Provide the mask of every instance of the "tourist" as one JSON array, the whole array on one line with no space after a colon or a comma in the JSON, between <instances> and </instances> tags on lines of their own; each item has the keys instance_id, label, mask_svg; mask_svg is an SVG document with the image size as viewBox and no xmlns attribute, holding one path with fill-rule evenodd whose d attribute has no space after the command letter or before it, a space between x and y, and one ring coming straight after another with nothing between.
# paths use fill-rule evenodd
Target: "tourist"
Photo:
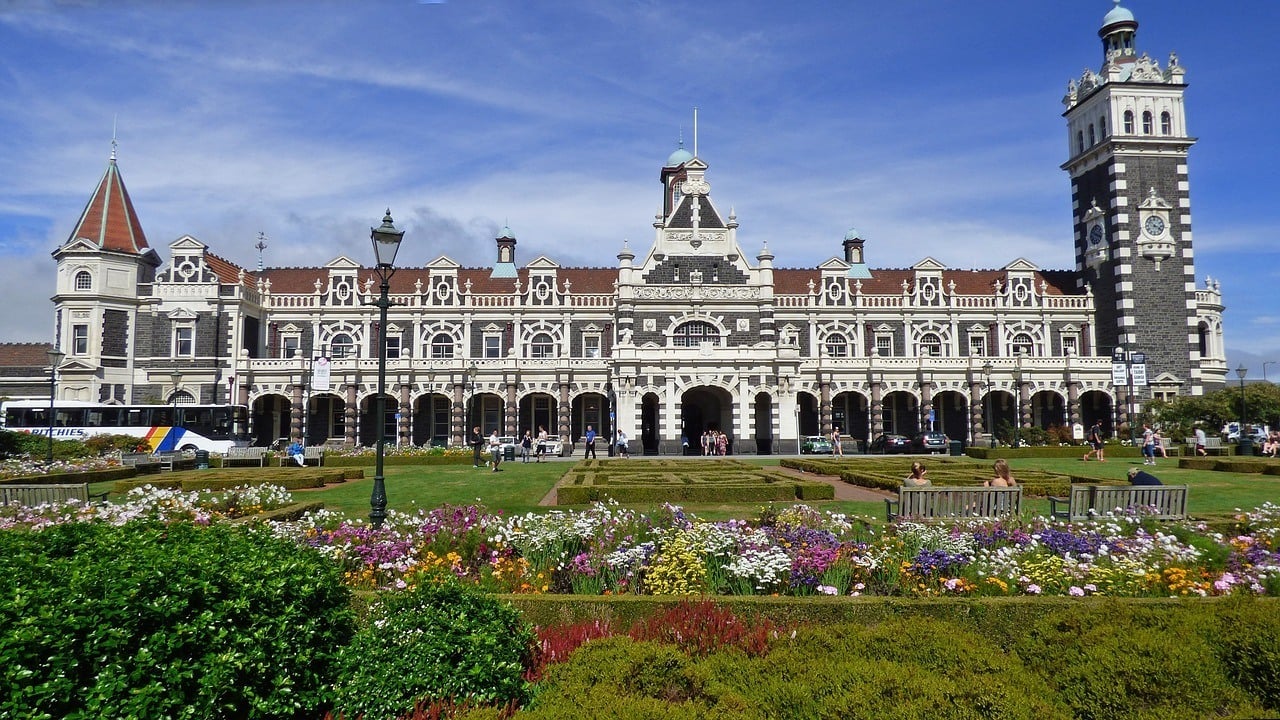
<instances>
[{"instance_id":1,"label":"tourist","mask_svg":"<svg viewBox=\"0 0 1280 720\"><path fill-rule=\"evenodd\" d=\"M927 470L921 462L915 460L911 467L911 473L903 482L903 487L919 487L932 485L926 476Z\"/></svg>"},{"instance_id":2,"label":"tourist","mask_svg":"<svg viewBox=\"0 0 1280 720\"><path fill-rule=\"evenodd\" d=\"M547 440L548 436L545 426L540 425L538 428L537 442L536 446L535 457L537 462L542 462L542 459L546 451Z\"/></svg>"},{"instance_id":3,"label":"tourist","mask_svg":"<svg viewBox=\"0 0 1280 720\"><path fill-rule=\"evenodd\" d=\"M1128 469L1128 476L1129 480L1132 485L1162 485L1163 483L1153 475L1135 467Z\"/></svg>"},{"instance_id":4,"label":"tourist","mask_svg":"<svg viewBox=\"0 0 1280 720\"><path fill-rule=\"evenodd\" d=\"M1142 449L1142 453L1144 460L1144 465L1156 465L1154 452L1155 442L1155 433L1149 423L1143 423Z\"/></svg>"},{"instance_id":5,"label":"tourist","mask_svg":"<svg viewBox=\"0 0 1280 720\"><path fill-rule=\"evenodd\" d=\"M831 437L832 451L834 456L843 456L842 444L841 439L841 435L839 426L833 426Z\"/></svg>"},{"instance_id":6,"label":"tourist","mask_svg":"<svg viewBox=\"0 0 1280 720\"><path fill-rule=\"evenodd\" d=\"M1203 427L1197 426L1194 431L1195 452L1197 456L1207 456L1207 448L1206 450L1207 441L1206 434Z\"/></svg>"},{"instance_id":7,"label":"tourist","mask_svg":"<svg viewBox=\"0 0 1280 720\"><path fill-rule=\"evenodd\" d=\"M502 444L498 434L498 430L495 428L489 437L488 442L489 451L491 455L492 471L498 473L502 454Z\"/></svg>"},{"instance_id":8,"label":"tourist","mask_svg":"<svg viewBox=\"0 0 1280 720\"><path fill-rule=\"evenodd\" d=\"M1088 461L1091 456L1095 456L1099 462L1105 462L1103 433L1100 420L1096 420L1089 432L1087 439L1091 449L1085 453L1083 460Z\"/></svg>"},{"instance_id":9,"label":"tourist","mask_svg":"<svg viewBox=\"0 0 1280 720\"><path fill-rule=\"evenodd\" d=\"M1280 432L1272 431L1267 436L1262 448L1263 455L1274 458L1280 450Z\"/></svg>"},{"instance_id":10,"label":"tourist","mask_svg":"<svg viewBox=\"0 0 1280 720\"><path fill-rule=\"evenodd\" d=\"M1006 460L1002 458L996 460L993 467L994 471L993 478L984 482L984 486L991 487L1014 487L1018 484L1011 474L1010 469Z\"/></svg>"},{"instance_id":11,"label":"tourist","mask_svg":"<svg viewBox=\"0 0 1280 720\"><path fill-rule=\"evenodd\" d=\"M616 438L616 446L619 456L625 458L629 458L629 454L626 434L623 430L618 430Z\"/></svg>"},{"instance_id":12,"label":"tourist","mask_svg":"<svg viewBox=\"0 0 1280 720\"><path fill-rule=\"evenodd\" d=\"M716 453L719 456L725 456L727 453L727 435L722 432L716 431L715 435Z\"/></svg>"},{"instance_id":13,"label":"tourist","mask_svg":"<svg viewBox=\"0 0 1280 720\"><path fill-rule=\"evenodd\" d=\"M1154 446L1153 444L1153 461L1154 459L1154 454L1158 454L1160 457L1168 459L1167 452L1165 449L1162 435L1158 429L1153 431Z\"/></svg>"},{"instance_id":14,"label":"tourist","mask_svg":"<svg viewBox=\"0 0 1280 720\"><path fill-rule=\"evenodd\" d=\"M533 444L532 435L531 431L526 430L520 442L521 448L522 462L527 463L532 452Z\"/></svg>"},{"instance_id":15,"label":"tourist","mask_svg":"<svg viewBox=\"0 0 1280 720\"><path fill-rule=\"evenodd\" d=\"M590 458L593 459L597 459L596 456L595 444L596 440L596 434L592 426L588 424L585 436L585 444L584 459Z\"/></svg>"},{"instance_id":16,"label":"tourist","mask_svg":"<svg viewBox=\"0 0 1280 720\"><path fill-rule=\"evenodd\" d=\"M305 465L305 458L304 449L300 439L294 438L287 450L288 456L294 460L300 467Z\"/></svg>"},{"instance_id":17,"label":"tourist","mask_svg":"<svg viewBox=\"0 0 1280 720\"><path fill-rule=\"evenodd\" d=\"M474 468L478 469L483 467L481 457L485 443L479 426L475 426L472 432L471 443L473 447L473 464Z\"/></svg>"}]
</instances>

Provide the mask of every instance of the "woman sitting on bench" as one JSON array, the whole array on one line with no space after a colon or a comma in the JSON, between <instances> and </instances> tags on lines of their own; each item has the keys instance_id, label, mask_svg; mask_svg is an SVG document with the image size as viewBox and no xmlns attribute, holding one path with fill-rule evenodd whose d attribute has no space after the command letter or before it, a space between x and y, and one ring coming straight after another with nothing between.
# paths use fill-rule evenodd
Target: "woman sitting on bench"
<instances>
[{"instance_id":1,"label":"woman sitting on bench","mask_svg":"<svg viewBox=\"0 0 1280 720\"><path fill-rule=\"evenodd\" d=\"M932 485L925 475L927 471L922 463L915 461L911 467L911 473L903 482L903 487L920 487Z\"/></svg>"},{"instance_id":2,"label":"woman sitting on bench","mask_svg":"<svg viewBox=\"0 0 1280 720\"><path fill-rule=\"evenodd\" d=\"M1016 480L1012 478L1008 464L1005 459L1001 458L995 461L994 466L994 478L983 482L985 487L1014 487L1017 485Z\"/></svg>"}]
</instances>

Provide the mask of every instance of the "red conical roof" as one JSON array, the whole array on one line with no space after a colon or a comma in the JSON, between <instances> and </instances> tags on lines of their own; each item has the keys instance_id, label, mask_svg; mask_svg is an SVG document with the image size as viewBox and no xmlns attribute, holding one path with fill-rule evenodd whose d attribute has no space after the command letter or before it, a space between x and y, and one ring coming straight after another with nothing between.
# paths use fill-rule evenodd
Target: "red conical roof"
<instances>
[{"instance_id":1,"label":"red conical roof","mask_svg":"<svg viewBox=\"0 0 1280 720\"><path fill-rule=\"evenodd\" d=\"M121 176L113 153L106 171L68 241L83 238L95 243L99 248L125 253L142 254L150 249Z\"/></svg>"}]
</instances>

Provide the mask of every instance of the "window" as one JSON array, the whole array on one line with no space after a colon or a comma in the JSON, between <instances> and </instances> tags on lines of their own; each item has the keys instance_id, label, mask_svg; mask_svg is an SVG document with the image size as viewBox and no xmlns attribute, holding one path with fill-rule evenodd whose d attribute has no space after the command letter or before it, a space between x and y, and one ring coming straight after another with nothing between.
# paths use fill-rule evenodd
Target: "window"
<instances>
[{"instance_id":1,"label":"window","mask_svg":"<svg viewBox=\"0 0 1280 720\"><path fill-rule=\"evenodd\" d=\"M1099 118L1099 134L1100 138L1105 138L1107 135L1107 128L1105 116L1101 118Z\"/></svg>"},{"instance_id":2,"label":"window","mask_svg":"<svg viewBox=\"0 0 1280 720\"><path fill-rule=\"evenodd\" d=\"M600 335L591 334L583 336L583 356L587 358L601 358L601 339Z\"/></svg>"},{"instance_id":3,"label":"window","mask_svg":"<svg viewBox=\"0 0 1280 720\"><path fill-rule=\"evenodd\" d=\"M190 327L179 327L174 329L173 352L174 357L190 357L194 356L194 328Z\"/></svg>"},{"instance_id":4,"label":"window","mask_svg":"<svg viewBox=\"0 0 1280 720\"><path fill-rule=\"evenodd\" d=\"M1077 153L1083 153L1085 148L1084 143L1084 137L1083 132L1079 131L1077 133Z\"/></svg>"},{"instance_id":5,"label":"window","mask_svg":"<svg viewBox=\"0 0 1280 720\"><path fill-rule=\"evenodd\" d=\"M354 355L354 343L352 337L346 333L338 333L331 338L332 357L336 359L349 357Z\"/></svg>"},{"instance_id":6,"label":"window","mask_svg":"<svg viewBox=\"0 0 1280 720\"><path fill-rule=\"evenodd\" d=\"M486 358L500 358L502 353L502 339L500 335L485 335L483 339L483 356Z\"/></svg>"},{"instance_id":7,"label":"window","mask_svg":"<svg viewBox=\"0 0 1280 720\"><path fill-rule=\"evenodd\" d=\"M547 333L538 333L533 336L530 345L530 357L537 359L547 359L555 357L555 345L551 336Z\"/></svg>"},{"instance_id":8,"label":"window","mask_svg":"<svg viewBox=\"0 0 1280 720\"><path fill-rule=\"evenodd\" d=\"M89 326L86 324L78 324L73 326L72 331L72 354L77 355L87 355L89 352Z\"/></svg>"},{"instance_id":9,"label":"window","mask_svg":"<svg viewBox=\"0 0 1280 720\"><path fill-rule=\"evenodd\" d=\"M1026 333L1018 333L1013 336L1011 343L1011 347L1012 355L1016 356L1020 354L1033 355L1034 342L1030 335Z\"/></svg>"},{"instance_id":10,"label":"window","mask_svg":"<svg viewBox=\"0 0 1280 720\"><path fill-rule=\"evenodd\" d=\"M74 284L75 290L80 291L87 291L92 289L92 275L87 271L80 271L75 275Z\"/></svg>"},{"instance_id":11,"label":"window","mask_svg":"<svg viewBox=\"0 0 1280 720\"><path fill-rule=\"evenodd\" d=\"M983 357L987 355L986 346L986 337L979 335L969 335L969 355L972 357Z\"/></svg>"},{"instance_id":12,"label":"window","mask_svg":"<svg viewBox=\"0 0 1280 720\"><path fill-rule=\"evenodd\" d=\"M1088 128L1088 134L1089 146L1096 144L1095 127L1093 124L1090 124Z\"/></svg>"},{"instance_id":13,"label":"window","mask_svg":"<svg viewBox=\"0 0 1280 720\"><path fill-rule=\"evenodd\" d=\"M1153 114L1149 111L1144 111L1143 116L1143 133L1149 135L1154 134L1153 123Z\"/></svg>"},{"instance_id":14,"label":"window","mask_svg":"<svg viewBox=\"0 0 1280 720\"><path fill-rule=\"evenodd\" d=\"M934 333L925 333L920 337L919 346L919 355L931 357L940 357L942 354L942 344L939 336Z\"/></svg>"},{"instance_id":15,"label":"window","mask_svg":"<svg viewBox=\"0 0 1280 720\"><path fill-rule=\"evenodd\" d=\"M454 343L453 338L448 335L443 333L434 335L431 341L430 352L430 357L434 359L451 359L454 355Z\"/></svg>"},{"instance_id":16,"label":"window","mask_svg":"<svg viewBox=\"0 0 1280 720\"><path fill-rule=\"evenodd\" d=\"M287 336L282 338L281 353L281 358L286 359L292 358L298 350L300 346L300 338L297 336Z\"/></svg>"},{"instance_id":17,"label":"window","mask_svg":"<svg viewBox=\"0 0 1280 720\"><path fill-rule=\"evenodd\" d=\"M828 356L839 358L848 357L849 353L849 348L847 339L845 335L838 333L827 336L825 343L825 348Z\"/></svg>"},{"instance_id":18,"label":"window","mask_svg":"<svg viewBox=\"0 0 1280 720\"><path fill-rule=\"evenodd\" d=\"M1061 339L1063 356L1073 356L1078 354L1078 337L1074 335L1064 335Z\"/></svg>"},{"instance_id":19,"label":"window","mask_svg":"<svg viewBox=\"0 0 1280 720\"><path fill-rule=\"evenodd\" d=\"M1126 110L1123 117L1124 129L1124 133L1131 135L1135 133L1135 126L1134 113L1130 110Z\"/></svg>"},{"instance_id":20,"label":"window","mask_svg":"<svg viewBox=\"0 0 1280 720\"><path fill-rule=\"evenodd\" d=\"M676 329L672 338L672 345L676 347L696 347L705 342L718 343L719 334L716 328L709 323L698 321L684 323Z\"/></svg>"},{"instance_id":21,"label":"window","mask_svg":"<svg viewBox=\"0 0 1280 720\"><path fill-rule=\"evenodd\" d=\"M893 356L893 339L891 335L883 334L878 334L875 339L876 355L882 357Z\"/></svg>"},{"instance_id":22,"label":"window","mask_svg":"<svg viewBox=\"0 0 1280 720\"><path fill-rule=\"evenodd\" d=\"M1169 112L1166 111L1161 113L1161 134L1167 136L1172 134L1172 127L1171 116Z\"/></svg>"},{"instance_id":23,"label":"window","mask_svg":"<svg viewBox=\"0 0 1280 720\"><path fill-rule=\"evenodd\" d=\"M402 338L399 336L389 336L385 338L386 348L386 358L389 360L400 359L402 355L401 350L401 342Z\"/></svg>"}]
</instances>

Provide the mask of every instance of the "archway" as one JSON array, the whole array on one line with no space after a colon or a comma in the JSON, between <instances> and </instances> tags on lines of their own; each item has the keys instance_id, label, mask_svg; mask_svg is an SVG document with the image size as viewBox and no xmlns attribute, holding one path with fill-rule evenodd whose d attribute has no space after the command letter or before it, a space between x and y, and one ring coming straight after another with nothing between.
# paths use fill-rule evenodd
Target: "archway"
<instances>
[{"instance_id":1,"label":"archway","mask_svg":"<svg viewBox=\"0 0 1280 720\"><path fill-rule=\"evenodd\" d=\"M686 454L700 454L701 448L700 439L704 432L714 430L724 433L727 437L730 454L734 443L732 416L733 404L731 395L723 389L710 386L703 386L688 390L681 395L681 419L680 436L682 441L687 441Z\"/></svg>"},{"instance_id":2,"label":"archway","mask_svg":"<svg viewBox=\"0 0 1280 720\"><path fill-rule=\"evenodd\" d=\"M384 394L385 401L383 417L380 424L377 418L377 394L366 397L361 403L358 427L360 444L367 447L376 445L378 441L378 434L380 425L385 444L395 445L397 436L397 426L396 415L398 411L398 402L389 394Z\"/></svg>"},{"instance_id":3,"label":"archway","mask_svg":"<svg viewBox=\"0 0 1280 720\"><path fill-rule=\"evenodd\" d=\"M1080 407L1081 421L1087 432L1096 420L1101 423L1105 437L1113 437L1115 433L1113 412L1114 412L1113 402L1110 393L1094 390L1085 392L1081 395L1079 401Z\"/></svg>"},{"instance_id":4,"label":"archway","mask_svg":"<svg viewBox=\"0 0 1280 720\"><path fill-rule=\"evenodd\" d=\"M856 392L844 392L836 395L832 401L832 424L837 427L846 438L858 440L860 448L865 448L865 444L870 438L870 410L868 397Z\"/></svg>"},{"instance_id":5,"label":"archway","mask_svg":"<svg viewBox=\"0 0 1280 720\"><path fill-rule=\"evenodd\" d=\"M956 391L944 391L935 395L933 401L933 408L935 419L933 425L935 431L944 433L949 439L969 442L969 415L967 398L961 393Z\"/></svg>"},{"instance_id":6,"label":"archway","mask_svg":"<svg viewBox=\"0 0 1280 720\"><path fill-rule=\"evenodd\" d=\"M796 398L796 404L798 435L802 437L808 435L816 435L820 433L819 425L820 421L818 398L812 394L805 392L798 392Z\"/></svg>"},{"instance_id":7,"label":"archway","mask_svg":"<svg viewBox=\"0 0 1280 720\"><path fill-rule=\"evenodd\" d=\"M661 403L656 393L647 393L642 397L641 414L641 443L644 455L655 455L659 453L660 439L660 421Z\"/></svg>"},{"instance_id":8,"label":"archway","mask_svg":"<svg viewBox=\"0 0 1280 720\"><path fill-rule=\"evenodd\" d=\"M252 435L254 446L270 446L278 440L289 436L291 402L286 396L275 394L267 394L254 399L251 414L253 426Z\"/></svg>"},{"instance_id":9,"label":"archway","mask_svg":"<svg viewBox=\"0 0 1280 720\"><path fill-rule=\"evenodd\" d=\"M1069 421L1067 417L1065 400L1062 395L1055 391L1049 390L1041 390L1030 397L1032 426L1044 429L1054 426L1069 426Z\"/></svg>"},{"instance_id":10,"label":"archway","mask_svg":"<svg viewBox=\"0 0 1280 720\"><path fill-rule=\"evenodd\" d=\"M450 399L442 394L429 394L417 398L415 402L412 443L419 446L447 446L450 435L450 416L451 406Z\"/></svg>"},{"instance_id":11,"label":"archway","mask_svg":"<svg viewBox=\"0 0 1280 720\"><path fill-rule=\"evenodd\" d=\"M584 439L588 425L592 428L600 438L609 438L612 431L609 419L609 409L607 397L601 393L587 392L573 399L571 409L571 428L570 435L576 445L578 441ZM603 451L603 443L597 441L597 448Z\"/></svg>"},{"instance_id":12,"label":"archway","mask_svg":"<svg viewBox=\"0 0 1280 720\"><path fill-rule=\"evenodd\" d=\"M306 445L320 445L332 440L345 441L345 414L346 402L340 397L328 393L314 395L309 399L306 420Z\"/></svg>"},{"instance_id":13,"label":"archway","mask_svg":"<svg viewBox=\"0 0 1280 720\"><path fill-rule=\"evenodd\" d=\"M767 392L760 392L755 396L754 401L753 427L757 454L766 455L773 453L773 399Z\"/></svg>"},{"instance_id":14,"label":"archway","mask_svg":"<svg viewBox=\"0 0 1280 720\"><path fill-rule=\"evenodd\" d=\"M1007 444L1011 443L1013 430L1017 416L1017 409L1015 397L1010 391L996 390L988 393L984 398L984 426L989 433L994 433L1000 441Z\"/></svg>"},{"instance_id":15,"label":"archway","mask_svg":"<svg viewBox=\"0 0 1280 720\"><path fill-rule=\"evenodd\" d=\"M546 393L530 393L519 400L517 419L517 436L522 437L525 431L529 431L536 439L540 427L546 429L549 436L557 435L558 404L555 397Z\"/></svg>"},{"instance_id":16,"label":"archway","mask_svg":"<svg viewBox=\"0 0 1280 720\"><path fill-rule=\"evenodd\" d=\"M885 433L912 437L919 432L919 422L918 403L917 399L912 393L904 391L894 391L883 397Z\"/></svg>"},{"instance_id":17,"label":"archway","mask_svg":"<svg viewBox=\"0 0 1280 720\"><path fill-rule=\"evenodd\" d=\"M475 394L470 400L468 411L469 422L466 429L468 438L473 427L479 426L483 435L487 436L495 430L501 435L507 431L504 425L504 417L505 403L503 398L496 394L487 392L481 392ZM554 435L554 429L549 426L547 431Z\"/></svg>"}]
</instances>

